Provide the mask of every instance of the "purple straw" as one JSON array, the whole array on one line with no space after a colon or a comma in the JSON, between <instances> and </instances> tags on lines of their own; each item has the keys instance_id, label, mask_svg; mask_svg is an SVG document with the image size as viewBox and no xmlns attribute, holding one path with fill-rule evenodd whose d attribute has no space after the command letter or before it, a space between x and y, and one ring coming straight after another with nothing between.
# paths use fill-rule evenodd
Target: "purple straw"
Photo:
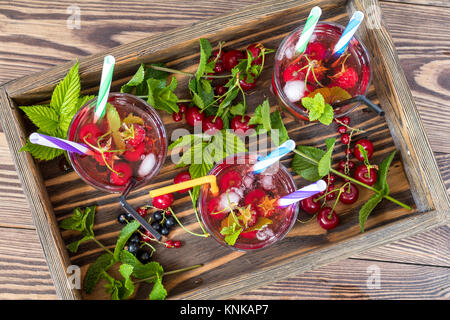
<instances>
[{"instance_id":1,"label":"purple straw","mask_svg":"<svg viewBox=\"0 0 450 320\"><path fill-rule=\"evenodd\" d=\"M294 192L283 197L278 200L278 206L280 207L284 207L300 201L306 198L308 198L316 194L326 190L327 186L327 183L323 180L318 180L316 182L306 186Z\"/></svg>"}]
</instances>

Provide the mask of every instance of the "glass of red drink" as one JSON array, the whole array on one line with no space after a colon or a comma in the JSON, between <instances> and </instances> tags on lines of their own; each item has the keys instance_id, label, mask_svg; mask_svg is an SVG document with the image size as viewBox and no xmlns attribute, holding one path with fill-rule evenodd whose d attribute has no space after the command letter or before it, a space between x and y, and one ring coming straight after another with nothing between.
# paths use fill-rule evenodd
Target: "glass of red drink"
<instances>
[{"instance_id":1,"label":"glass of red drink","mask_svg":"<svg viewBox=\"0 0 450 320\"><path fill-rule=\"evenodd\" d=\"M86 103L75 115L68 130L68 140L84 143L96 150L94 155L84 155L68 152L69 158L74 169L83 180L94 187L107 192L118 193L123 192L132 178L136 179L136 189L144 185L158 173L165 159L167 152L167 141L165 129L161 119L156 111L143 100L132 95L123 93L109 93L108 103L113 106L114 111L106 111L106 115L95 124L93 119L96 102L95 98Z\"/></svg>"},{"instance_id":2,"label":"glass of red drink","mask_svg":"<svg viewBox=\"0 0 450 320\"><path fill-rule=\"evenodd\" d=\"M333 48L341 36L345 28L339 24L327 22L317 24L305 51L301 56L295 52L295 46L304 27L297 28L282 41L276 53L273 74L272 85L274 93L283 107L294 116L303 120L308 120L307 110L302 106L301 99L308 96L312 97L319 92L323 95L326 103L333 104L358 95L366 95L371 81L371 65L368 51L356 35L352 38L345 52L338 58L332 55ZM357 102L334 109L334 116L339 117L345 115L357 107L361 103Z\"/></svg>"},{"instance_id":3,"label":"glass of red drink","mask_svg":"<svg viewBox=\"0 0 450 320\"><path fill-rule=\"evenodd\" d=\"M298 212L298 207L296 203L285 207L277 207L277 199L296 191L294 180L285 167L278 163L273 165L260 174L254 174L252 168L257 159L257 155L246 153L240 153L228 157L214 167L208 175L216 175L220 193L214 198L207 185L200 190L199 203L199 210L203 223L210 234L221 244L237 250L250 250L264 248L282 239L295 224Z\"/></svg>"}]
</instances>

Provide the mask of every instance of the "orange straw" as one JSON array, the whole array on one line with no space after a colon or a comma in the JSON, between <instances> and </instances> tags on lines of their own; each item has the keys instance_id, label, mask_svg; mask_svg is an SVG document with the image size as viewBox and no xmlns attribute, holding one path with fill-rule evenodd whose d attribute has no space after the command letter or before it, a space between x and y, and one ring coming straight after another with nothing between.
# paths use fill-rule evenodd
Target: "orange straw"
<instances>
[{"instance_id":1,"label":"orange straw","mask_svg":"<svg viewBox=\"0 0 450 320\"><path fill-rule=\"evenodd\" d=\"M195 179L186 181L161 188L152 190L149 193L151 198L155 198L155 197L174 192L190 188L196 186L206 184L210 184L210 189L213 195L213 196L217 196L219 192L215 175L210 175L202 177Z\"/></svg>"}]
</instances>

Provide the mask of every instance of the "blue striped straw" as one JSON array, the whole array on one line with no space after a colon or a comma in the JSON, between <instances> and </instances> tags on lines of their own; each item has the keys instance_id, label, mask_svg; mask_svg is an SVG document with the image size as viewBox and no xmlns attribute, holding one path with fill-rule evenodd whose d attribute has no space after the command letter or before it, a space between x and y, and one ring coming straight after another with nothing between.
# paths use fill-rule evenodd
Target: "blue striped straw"
<instances>
[{"instance_id":1,"label":"blue striped straw","mask_svg":"<svg viewBox=\"0 0 450 320\"><path fill-rule=\"evenodd\" d=\"M270 154L265 157L260 159L254 164L253 169L254 174L258 174L264 171L264 170L272 165L278 161L285 155L289 153L293 150L294 150L296 145L294 141L292 140L288 140L285 142L276 149L271 152Z\"/></svg>"},{"instance_id":2,"label":"blue striped straw","mask_svg":"<svg viewBox=\"0 0 450 320\"><path fill-rule=\"evenodd\" d=\"M364 17L364 14L360 11L355 11L344 31L340 38L336 44L333 51L333 57L336 58L343 54L345 51L350 41L357 30L362 21Z\"/></svg>"}]
</instances>

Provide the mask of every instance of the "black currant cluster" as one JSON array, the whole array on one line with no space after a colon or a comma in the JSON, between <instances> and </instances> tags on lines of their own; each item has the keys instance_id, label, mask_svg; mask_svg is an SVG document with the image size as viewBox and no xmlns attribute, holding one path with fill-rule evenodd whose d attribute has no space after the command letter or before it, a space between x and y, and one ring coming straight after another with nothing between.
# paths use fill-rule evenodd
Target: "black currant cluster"
<instances>
[{"instance_id":1,"label":"black currant cluster","mask_svg":"<svg viewBox=\"0 0 450 320\"><path fill-rule=\"evenodd\" d=\"M156 211L153 215L153 219L151 220L155 220L151 223L151 226L163 236L167 236L172 228L176 225L176 220L170 215L166 215L168 214L163 211Z\"/></svg>"},{"instance_id":2,"label":"black currant cluster","mask_svg":"<svg viewBox=\"0 0 450 320\"><path fill-rule=\"evenodd\" d=\"M126 250L136 256L136 257L141 263L145 264L149 262L151 258L151 252L142 248L141 234L135 232L129 239L126 245Z\"/></svg>"}]
</instances>

